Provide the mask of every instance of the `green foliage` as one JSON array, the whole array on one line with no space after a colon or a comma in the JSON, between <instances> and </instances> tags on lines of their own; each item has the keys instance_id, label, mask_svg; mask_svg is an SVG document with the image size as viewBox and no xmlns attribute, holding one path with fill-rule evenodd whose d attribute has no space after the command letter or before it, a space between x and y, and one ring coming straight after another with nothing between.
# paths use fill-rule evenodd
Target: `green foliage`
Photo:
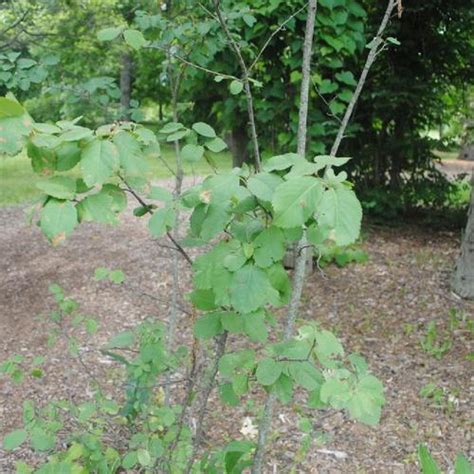
<instances>
[{"instance_id":1,"label":"green foliage","mask_svg":"<svg viewBox=\"0 0 474 474\"><path fill-rule=\"evenodd\" d=\"M420 463L421 469L422 474L440 474L441 471L436 462L431 455L426 445L419 444L418 449L418 458ZM454 474L472 474L474 471L472 466L470 462L463 454L459 453L456 458L455 463L454 470Z\"/></svg>"}]
</instances>

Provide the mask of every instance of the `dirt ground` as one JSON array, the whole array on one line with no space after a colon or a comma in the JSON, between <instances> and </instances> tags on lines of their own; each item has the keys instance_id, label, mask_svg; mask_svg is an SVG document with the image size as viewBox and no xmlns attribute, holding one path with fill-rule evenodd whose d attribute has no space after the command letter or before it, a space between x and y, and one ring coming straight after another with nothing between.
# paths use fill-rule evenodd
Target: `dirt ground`
<instances>
[{"instance_id":1,"label":"dirt ground","mask_svg":"<svg viewBox=\"0 0 474 474\"><path fill-rule=\"evenodd\" d=\"M474 379L472 367L473 335L466 322L474 318L474 303L463 302L449 291L449 278L459 247L460 234L406 226L387 228L366 226L363 246L369 255L368 263L340 268L330 266L311 275L304 291L304 303L299 316L304 320L318 320L322 326L337 331L347 351L358 351L366 357L372 370L385 383L387 399L380 426L368 427L351 421L341 414L312 413L315 430L326 432L325 445L314 444L306 461L297 467L297 473L417 473L415 449L420 442L427 443L436 459L447 469L460 450L473 458ZM82 304L82 313L95 315L101 323L100 331L88 343L86 350L101 346L110 335L132 326L150 315L166 320L170 289L172 251L149 238L145 219L137 219L127 212L119 226L83 225L60 247L51 247L37 228L26 224L21 207L0 208L0 362L12 354L48 355L44 378L25 381L19 385L0 377L0 436L21 424L22 400L33 399L40 405L56 397L84 398L88 391L88 380L76 363L71 362L61 346L48 351L45 325L37 316L53 309L53 300L46 290L50 282L57 282ZM289 473L300 434L295 428L295 417L287 407L278 407L274 426L276 442L269 456L266 473ZM210 444L229 435L238 436L245 416L257 423L257 414L250 405L244 405L237 414L221 408L214 394L211 401L208 440ZM431 320L436 322L439 332L453 343L451 349L439 360L423 350L420 343ZM134 290L94 281L92 275L98 266L123 269ZM111 363L91 350L84 355L88 368L108 383ZM14 472L14 461L29 459L28 449L21 448L11 453L0 450L0 473ZM431 382L444 390L440 406L420 395L420 389ZM180 343L189 341L190 335L185 329L188 316L182 315L179 326ZM449 329L449 309L455 309L459 324ZM189 287L188 275L183 274L182 293ZM159 302L142 293L158 294Z\"/></svg>"}]
</instances>

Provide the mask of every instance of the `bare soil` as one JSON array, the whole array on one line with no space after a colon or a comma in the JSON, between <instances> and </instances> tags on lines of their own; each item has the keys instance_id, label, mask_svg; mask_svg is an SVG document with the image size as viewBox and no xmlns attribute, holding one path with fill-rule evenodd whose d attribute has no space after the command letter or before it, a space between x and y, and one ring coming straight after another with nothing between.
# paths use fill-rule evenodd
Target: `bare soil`
<instances>
[{"instance_id":1,"label":"bare soil","mask_svg":"<svg viewBox=\"0 0 474 474\"><path fill-rule=\"evenodd\" d=\"M296 466L299 473L417 473L416 450L418 443L426 443L445 470L460 450L473 458L472 430L474 417L473 336L466 322L474 318L474 304L460 300L449 291L449 279L460 243L458 233L403 226L388 228L367 226L363 246L370 256L369 263L341 268L332 265L310 275L304 293L304 303L300 313L301 320L317 320L324 327L336 330L348 351L358 351L366 357L373 372L385 383L387 401L379 427L368 427L351 421L342 414L313 412L311 416L316 430L326 432L327 442L323 445L313 444L306 461ZM0 208L0 362L13 354L47 355L44 377L16 385L4 377L0 379L0 436L21 424L21 407L24 400L33 398L40 406L55 398L68 397L79 400L87 397L90 380L78 364L70 359L62 344L47 350L47 329L43 320L36 317L54 309L53 299L46 290L51 282L57 282L81 304L83 314L94 315L100 320L100 331L87 341L84 359L90 372L107 384L114 383L111 363L93 349L101 346L110 335L130 327L150 315L166 321L170 296L172 251L149 237L145 218L137 219L127 212L119 226L83 225L60 247L51 247L37 228L26 224L21 207ZM301 435L295 427L297 420L289 407L278 406L276 414L274 446L269 454L266 472L286 473L290 471ZM245 416L257 423L257 412L247 403L237 412L221 407L215 394L211 399L208 441L211 445L231 436L238 436ZM423 350L420 343L429 321L436 321L439 334L453 342L451 349L439 360ZM123 269L130 287L94 282L92 275L98 266ZM21 448L11 453L0 450L0 473L14 472L14 461L30 459L31 452ZM434 383L446 392L440 407L419 394L426 383ZM188 316L182 313L179 323L179 343L190 342ZM452 307L463 320L457 328L449 328L449 312ZM189 271L183 261L181 295L189 289ZM155 294L160 300L154 300L143 293Z\"/></svg>"}]
</instances>

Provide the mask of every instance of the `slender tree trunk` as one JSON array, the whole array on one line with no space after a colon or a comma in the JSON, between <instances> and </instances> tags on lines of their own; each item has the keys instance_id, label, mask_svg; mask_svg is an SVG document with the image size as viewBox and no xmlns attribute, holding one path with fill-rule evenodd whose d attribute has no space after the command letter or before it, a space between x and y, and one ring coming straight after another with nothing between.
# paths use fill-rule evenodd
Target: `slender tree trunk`
<instances>
[{"instance_id":1,"label":"slender tree trunk","mask_svg":"<svg viewBox=\"0 0 474 474\"><path fill-rule=\"evenodd\" d=\"M471 197L467 223L461 246L461 250L452 279L452 287L453 291L463 298L470 299L474 299L474 169L473 169L471 181L472 188L471 191Z\"/></svg>"},{"instance_id":2,"label":"slender tree trunk","mask_svg":"<svg viewBox=\"0 0 474 474\"><path fill-rule=\"evenodd\" d=\"M134 67L132 55L129 51L125 51L122 55L121 60L120 84L120 88L121 96L120 101L122 109L122 117L125 121L129 119L129 111L131 99L133 78L133 69Z\"/></svg>"}]
</instances>

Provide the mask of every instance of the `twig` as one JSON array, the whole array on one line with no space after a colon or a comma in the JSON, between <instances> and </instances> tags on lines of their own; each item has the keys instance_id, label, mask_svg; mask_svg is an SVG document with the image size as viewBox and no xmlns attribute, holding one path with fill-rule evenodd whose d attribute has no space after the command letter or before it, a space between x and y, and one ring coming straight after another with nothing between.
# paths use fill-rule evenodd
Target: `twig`
<instances>
[{"instance_id":1,"label":"twig","mask_svg":"<svg viewBox=\"0 0 474 474\"><path fill-rule=\"evenodd\" d=\"M198 411L198 416L196 428L196 433L193 440L193 450L184 474L189 474L191 471L199 448L202 440L204 425L204 421L209 397L214 387L219 365L219 361L224 354L228 335L228 331L223 331L225 332L216 339L216 347L213 365L206 386L204 387L204 391Z\"/></svg>"},{"instance_id":2,"label":"twig","mask_svg":"<svg viewBox=\"0 0 474 474\"><path fill-rule=\"evenodd\" d=\"M379 47L382 42L382 36L387 26L392 12L397 4L397 0L389 0L385 13L376 35L372 41L368 56L360 77L357 84L356 89L347 107L335 140L331 149L330 154L332 156L336 156L341 142L355 106L366 81L368 73L379 51L378 52Z\"/></svg>"},{"instance_id":3,"label":"twig","mask_svg":"<svg viewBox=\"0 0 474 474\"><path fill-rule=\"evenodd\" d=\"M254 150L255 166L258 173L261 169L261 160L260 156L259 145L254 112L252 91L251 91L249 71L242 55L240 47L234 39L228 27L220 9L220 0L214 0L217 17L226 36L239 61L242 71L242 81L244 86L247 102L247 106L251 132L253 146Z\"/></svg>"},{"instance_id":4,"label":"twig","mask_svg":"<svg viewBox=\"0 0 474 474\"><path fill-rule=\"evenodd\" d=\"M310 71L315 21L317 9L317 0L310 0L309 5L306 24L303 54L302 77L297 144L297 152L302 155L305 155L306 144L308 105L310 78ZM293 289L286 319L284 335L285 341L292 337L294 324L301 299L302 292L307 259L307 249L306 230L304 230L303 235L298 244L299 247L295 261L295 267L293 279ZM260 420L257 447L254 456L251 474L260 474L262 471L267 440L271 426L273 415L273 408L276 396L273 391L268 394L265 404L263 416Z\"/></svg>"},{"instance_id":5,"label":"twig","mask_svg":"<svg viewBox=\"0 0 474 474\"><path fill-rule=\"evenodd\" d=\"M296 11L281 24L269 37L257 55L255 59L249 67L248 69L249 73L255 66L265 50L269 45L272 40L290 21L307 7L308 3L306 3Z\"/></svg>"}]
</instances>

